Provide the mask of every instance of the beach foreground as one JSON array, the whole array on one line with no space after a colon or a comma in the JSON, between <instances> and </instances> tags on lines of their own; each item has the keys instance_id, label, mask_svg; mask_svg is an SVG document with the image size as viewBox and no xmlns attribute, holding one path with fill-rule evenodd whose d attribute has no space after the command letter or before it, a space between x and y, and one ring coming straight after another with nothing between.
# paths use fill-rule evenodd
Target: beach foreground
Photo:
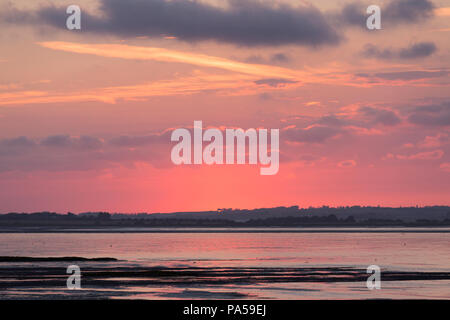
<instances>
[{"instance_id":1,"label":"beach foreground","mask_svg":"<svg viewBox=\"0 0 450 320\"><path fill-rule=\"evenodd\" d=\"M191 231L187 233L42 233L28 234L10 233L0 234L0 299L262 299L371 299L375 298L402 299L450 299L450 272L448 246L450 235L447 231L417 232L354 232L298 232L232 233L220 232L196 233ZM368 265L379 265L381 270L381 290L369 290L366 285ZM67 289L67 268L72 265L79 266L81 274L81 290L71 290Z\"/></svg>"}]
</instances>

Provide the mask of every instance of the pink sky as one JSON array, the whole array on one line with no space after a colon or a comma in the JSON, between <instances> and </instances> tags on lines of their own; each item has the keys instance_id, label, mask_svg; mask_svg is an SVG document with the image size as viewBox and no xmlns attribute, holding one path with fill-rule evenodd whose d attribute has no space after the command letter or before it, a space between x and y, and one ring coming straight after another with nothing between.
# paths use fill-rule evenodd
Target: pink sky
<instances>
[{"instance_id":1,"label":"pink sky","mask_svg":"<svg viewBox=\"0 0 450 320\"><path fill-rule=\"evenodd\" d=\"M56 1L54 7L47 5L52 1L15 1L13 5L0 2L0 211L59 211L162 212L218 209L222 207L249 208L285 205L313 206L366 205L450 205L450 1L379 1L382 11L382 30L369 31L348 13L352 4L341 5L336 1L263 1L259 3L224 1L177 2L175 6L164 0L148 0L143 2L129 1L129 9L136 2L137 11L124 9L118 0L77 1L82 9L82 31L65 30L65 8L73 2ZM170 133L175 128L192 127L194 120L202 120L205 127L280 128L280 170L276 176L261 176L257 165L174 166L170 159ZM165 7L165 17L155 9ZM364 7L358 0L355 12Z\"/></svg>"}]
</instances>

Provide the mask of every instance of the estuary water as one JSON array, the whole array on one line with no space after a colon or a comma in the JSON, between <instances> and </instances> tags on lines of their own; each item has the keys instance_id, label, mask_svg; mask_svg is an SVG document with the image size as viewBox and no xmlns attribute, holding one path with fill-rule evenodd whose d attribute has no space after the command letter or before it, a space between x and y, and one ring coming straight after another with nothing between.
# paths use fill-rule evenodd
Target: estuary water
<instances>
[{"instance_id":1,"label":"estuary water","mask_svg":"<svg viewBox=\"0 0 450 320\"><path fill-rule=\"evenodd\" d=\"M63 261L42 261L0 260L0 299L63 299L67 298L94 299L372 299L450 299L450 228L431 229L260 229L234 230L222 229L142 230L102 230L102 232L77 230L70 233L0 233L0 257L6 257L78 257L89 258L110 257L118 261L78 261L74 258ZM381 290L369 290L366 285L367 274L366 269L370 264L381 267ZM68 265L78 265L81 270L81 290L68 290L66 285Z\"/></svg>"}]
</instances>

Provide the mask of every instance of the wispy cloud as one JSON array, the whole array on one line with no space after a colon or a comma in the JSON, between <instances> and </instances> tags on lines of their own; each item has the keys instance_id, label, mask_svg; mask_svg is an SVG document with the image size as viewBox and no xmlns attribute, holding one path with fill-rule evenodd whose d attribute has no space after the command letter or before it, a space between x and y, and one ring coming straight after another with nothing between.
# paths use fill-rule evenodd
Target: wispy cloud
<instances>
[{"instance_id":1,"label":"wispy cloud","mask_svg":"<svg viewBox=\"0 0 450 320\"><path fill-rule=\"evenodd\" d=\"M177 77L173 79L118 86L103 87L70 92L26 89L0 93L0 105L32 104L95 101L107 103L115 103L119 100L141 100L156 96L186 95L204 92L214 92L218 94L235 95L250 95L266 93L273 90L290 90L308 83L328 84L344 86L367 87L389 83L399 80L411 80L410 77L419 78L441 77L447 74L446 72L421 72L419 76L416 72L364 74L362 73L355 75L338 66L325 66L320 69L306 67L302 70L296 70L270 65L246 63L220 57L160 48L136 46L121 44L94 44L63 42L42 42L38 45L49 49L80 54L88 54L108 58L166 62L171 63L183 63L205 68L201 71L195 71L191 76ZM230 72L217 74L214 69L224 70Z\"/></svg>"},{"instance_id":2,"label":"wispy cloud","mask_svg":"<svg viewBox=\"0 0 450 320\"><path fill-rule=\"evenodd\" d=\"M247 63L219 57L207 55L171 50L163 48L133 46L121 44L89 44L66 42L42 42L38 44L50 49L83 54L90 54L105 57L138 60L151 60L156 61L184 63L202 67L218 68L232 72L254 76L253 81L258 81L262 79L282 79L286 83L310 83L335 84L362 87L372 85L368 82L363 84L360 79L355 80L352 74L343 71L343 67L327 66L320 68L316 68L306 67L302 70L297 70L271 65Z\"/></svg>"},{"instance_id":3,"label":"wispy cloud","mask_svg":"<svg viewBox=\"0 0 450 320\"><path fill-rule=\"evenodd\" d=\"M289 69L273 66L244 63L213 56L185 52L153 47L143 47L115 44L88 44L64 42L40 42L41 46L51 49L84 54L90 54L104 57L128 59L141 60L152 60L166 62L172 62L185 63L199 66L217 68L261 77L288 78L298 76L298 72L294 73Z\"/></svg>"},{"instance_id":4,"label":"wispy cloud","mask_svg":"<svg viewBox=\"0 0 450 320\"><path fill-rule=\"evenodd\" d=\"M413 81L437 78L448 76L449 72L445 70L434 71L422 70L413 70L411 71L407 71L385 72L380 72L372 74L360 73L355 75L358 77L373 79L378 79L390 81L395 81L399 80L404 81Z\"/></svg>"},{"instance_id":5,"label":"wispy cloud","mask_svg":"<svg viewBox=\"0 0 450 320\"><path fill-rule=\"evenodd\" d=\"M383 158L385 160L389 159L408 160L438 160L442 158L444 154L444 150L434 150L436 151L422 152L418 153L409 155L403 155L399 154L395 155L390 153Z\"/></svg>"},{"instance_id":6,"label":"wispy cloud","mask_svg":"<svg viewBox=\"0 0 450 320\"><path fill-rule=\"evenodd\" d=\"M119 99L128 100L137 100L157 96L184 95L194 94L204 91L221 91L233 89L245 90L250 85L255 86L246 75L229 77L231 76L207 75L197 74L196 76L164 81L160 81L134 85L109 87L82 91L68 92L25 91L20 91L0 94L0 105L36 104L51 103L94 101L109 103L116 103Z\"/></svg>"}]
</instances>

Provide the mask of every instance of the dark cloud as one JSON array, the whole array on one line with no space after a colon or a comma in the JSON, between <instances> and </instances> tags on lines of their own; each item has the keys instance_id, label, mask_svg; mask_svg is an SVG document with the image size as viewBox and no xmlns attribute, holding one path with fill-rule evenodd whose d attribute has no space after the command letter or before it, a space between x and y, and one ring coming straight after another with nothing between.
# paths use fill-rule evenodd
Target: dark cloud
<instances>
[{"instance_id":1,"label":"dark cloud","mask_svg":"<svg viewBox=\"0 0 450 320\"><path fill-rule=\"evenodd\" d=\"M279 52L268 57L267 58L257 54L253 55L247 57L244 61L248 63L259 64L285 64L291 62L291 59L287 54Z\"/></svg>"},{"instance_id":2,"label":"dark cloud","mask_svg":"<svg viewBox=\"0 0 450 320\"><path fill-rule=\"evenodd\" d=\"M297 121L294 125L297 127L289 127L285 129L286 133L282 136L287 136L289 141L306 142L314 142L319 143L324 142L328 139L340 135L342 135L348 138L359 131L376 127L380 125L387 126L395 126L401 123L402 119L392 110L383 107L362 106L350 114L345 115L341 114L330 114L319 117L315 119L313 118L300 124Z\"/></svg>"},{"instance_id":3,"label":"dark cloud","mask_svg":"<svg viewBox=\"0 0 450 320\"><path fill-rule=\"evenodd\" d=\"M450 102L446 102L438 105L434 105L422 106L415 108L410 114L408 118L408 122L415 124L429 126L450 126Z\"/></svg>"},{"instance_id":4,"label":"dark cloud","mask_svg":"<svg viewBox=\"0 0 450 320\"><path fill-rule=\"evenodd\" d=\"M362 3L349 3L344 5L341 12L337 14L337 19L340 23L348 25L358 26L366 28L366 23L367 17L366 10L367 6Z\"/></svg>"},{"instance_id":5,"label":"dark cloud","mask_svg":"<svg viewBox=\"0 0 450 320\"><path fill-rule=\"evenodd\" d=\"M337 165L342 168L350 168L356 166L356 161L354 160L346 160L339 162Z\"/></svg>"},{"instance_id":6,"label":"dark cloud","mask_svg":"<svg viewBox=\"0 0 450 320\"><path fill-rule=\"evenodd\" d=\"M85 150L91 150L100 149L103 145L103 141L100 139L95 137L87 136L76 137L72 137L68 135L56 135L47 137L40 142L42 146L58 148L75 148Z\"/></svg>"},{"instance_id":7,"label":"dark cloud","mask_svg":"<svg viewBox=\"0 0 450 320\"><path fill-rule=\"evenodd\" d=\"M372 44L367 44L362 52L363 56L371 58L384 59L382 60L399 59L412 59L428 57L437 51L437 48L435 44L431 42L420 42L422 43L417 43L405 48L397 49L393 49L389 48L385 49L380 49Z\"/></svg>"},{"instance_id":8,"label":"dark cloud","mask_svg":"<svg viewBox=\"0 0 450 320\"><path fill-rule=\"evenodd\" d=\"M304 155L300 155L299 158L300 160L308 162L312 162L317 161L322 159L324 157L317 156L319 155L307 154L302 154Z\"/></svg>"},{"instance_id":9,"label":"dark cloud","mask_svg":"<svg viewBox=\"0 0 450 320\"><path fill-rule=\"evenodd\" d=\"M56 136L51 136L47 137L41 141L41 145L49 147L55 147L59 148L63 147L67 147L71 146L71 140L70 136L66 135L54 135Z\"/></svg>"},{"instance_id":10,"label":"dark cloud","mask_svg":"<svg viewBox=\"0 0 450 320\"><path fill-rule=\"evenodd\" d=\"M244 61L248 63L257 64L262 64L266 63L266 61L262 56L258 55L250 55L252 56L248 56Z\"/></svg>"},{"instance_id":11,"label":"dark cloud","mask_svg":"<svg viewBox=\"0 0 450 320\"><path fill-rule=\"evenodd\" d=\"M381 6L381 24L383 29L390 26L401 24L414 24L428 19L434 16L434 11L435 5L429 0L392 0L384 6ZM354 2L344 5L342 9L335 17L338 22L345 25L358 26L362 28L366 28L366 22L368 15L366 12L367 7L372 3L359 1L361 2Z\"/></svg>"},{"instance_id":12,"label":"dark cloud","mask_svg":"<svg viewBox=\"0 0 450 320\"><path fill-rule=\"evenodd\" d=\"M434 12L435 6L432 1L428 0L393 0L388 3L388 5L382 9L382 19L383 19L390 23L414 23L419 22L425 20L434 16Z\"/></svg>"},{"instance_id":13,"label":"dark cloud","mask_svg":"<svg viewBox=\"0 0 450 320\"><path fill-rule=\"evenodd\" d=\"M78 141L77 146L83 149L87 149L91 150L100 149L103 145L103 140L100 139L95 137L87 136L81 136Z\"/></svg>"},{"instance_id":14,"label":"dark cloud","mask_svg":"<svg viewBox=\"0 0 450 320\"><path fill-rule=\"evenodd\" d=\"M385 59L389 59L398 58L397 54L391 49L380 49L374 45L372 44L366 44L362 52L362 55L369 58Z\"/></svg>"},{"instance_id":15,"label":"dark cloud","mask_svg":"<svg viewBox=\"0 0 450 320\"><path fill-rule=\"evenodd\" d=\"M339 43L340 37L321 12L313 6L294 7L286 5L273 5L267 2L252 0L228 0L229 8L225 9L198 1L162 0L100 0L100 11L103 16L96 16L84 11L82 17L82 32L90 32L112 34L123 37L152 36L150 37L173 36L181 40L190 42L210 40L248 46L295 44L310 46L335 45ZM1 15L1 20L12 23L22 23L39 21L58 28L65 28L65 7L46 6L29 15L15 9L8 10Z\"/></svg>"},{"instance_id":16,"label":"dark cloud","mask_svg":"<svg viewBox=\"0 0 450 320\"><path fill-rule=\"evenodd\" d=\"M363 107L359 108L359 110L364 115L369 118L369 122L373 124L382 124L388 126L393 126L398 124L402 121L401 120L397 115L396 113L390 110L385 109L381 109L370 107Z\"/></svg>"},{"instance_id":17,"label":"dark cloud","mask_svg":"<svg viewBox=\"0 0 450 320\"><path fill-rule=\"evenodd\" d=\"M283 53L277 53L273 55L272 55L270 59L271 62L274 63L287 63L291 61L290 57L287 55Z\"/></svg>"},{"instance_id":18,"label":"dark cloud","mask_svg":"<svg viewBox=\"0 0 450 320\"><path fill-rule=\"evenodd\" d=\"M286 79L281 79L269 78L267 79L263 79L254 81L255 84L260 85L265 85L273 87L285 86L283 85L297 83L299 82L297 81Z\"/></svg>"},{"instance_id":19,"label":"dark cloud","mask_svg":"<svg viewBox=\"0 0 450 320\"><path fill-rule=\"evenodd\" d=\"M27 147L31 147L36 145L36 143L32 140L24 136L20 136L20 137L9 139L0 140L0 146L3 147L11 147L16 148Z\"/></svg>"},{"instance_id":20,"label":"dark cloud","mask_svg":"<svg viewBox=\"0 0 450 320\"><path fill-rule=\"evenodd\" d=\"M321 117L317 122L319 124L325 125L328 126L342 126L346 124L346 122L342 119L338 118L336 115L332 114L330 115L326 115Z\"/></svg>"},{"instance_id":21,"label":"dark cloud","mask_svg":"<svg viewBox=\"0 0 450 320\"><path fill-rule=\"evenodd\" d=\"M384 108L366 106L358 107L357 113L350 117L340 117L334 114L331 114L320 117L314 124L326 127L335 128L341 133L350 133L345 129L354 128L371 128L381 124L385 126L394 126L402 122L399 116L394 111Z\"/></svg>"},{"instance_id":22,"label":"dark cloud","mask_svg":"<svg viewBox=\"0 0 450 320\"><path fill-rule=\"evenodd\" d=\"M0 23L20 24L23 23L32 23L37 22L37 18L36 16L31 14L27 11L22 11L14 7L13 7L11 2L9 2L5 4L5 3L0 6Z\"/></svg>"},{"instance_id":23,"label":"dark cloud","mask_svg":"<svg viewBox=\"0 0 450 320\"><path fill-rule=\"evenodd\" d=\"M320 143L322 143L329 139L338 135L344 131L337 127L319 125L315 125L310 127L304 128L288 128L284 130L282 134L288 141L295 142Z\"/></svg>"},{"instance_id":24,"label":"dark cloud","mask_svg":"<svg viewBox=\"0 0 450 320\"><path fill-rule=\"evenodd\" d=\"M259 99L266 101L274 99L272 98L274 97L270 94L266 92L261 93L259 96L258 94Z\"/></svg>"},{"instance_id":25,"label":"dark cloud","mask_svg":"<svg viewBox=\"0 0 450 320\"><path fill-rule=\"evenodd\" d=\"M126 147L130 148L144 146L159 143L168 143L170 140L170 133L171 132L167 131L162 134L154 134L135 136L122 136L109 140L109 144L120 147Z\"/></svg>"},{"instance_id":26,"label":"dark cloud","mask_svg":"<svg viewBox=\"0 0 450 320\"><path fill-rule=\"evenodd\" d=\"M137 162L145 162L157 167L169 167L171 163L167 156L170 152L171 144L169 131L144 136L124 136L110 139L106 144L102 138L88 136L52 135L39 140L22 137L0 140L0 172L13 170L30 171L40 170L51 171L67 171L100 170L120 166L132 167ZM121 147L130 147L125 149Z\"/></svg>"},{"instance_id":27,"label":"dark cloud","mask_svg":"<svg viewBox=\"0 0 450 320\"><path fill-rule=\"evenodd\" d=\"M437 49L434 43L430 42L421 42L423 43L418 43L406 48L400 50L399 55L400 58L409 59L420 58L429 56L433 54Z\"/></svg>"},{"instance_id":28,"label":"dark cloud","mask_svg":"<svg viewBox=\"0 0 450 320\"><path fill-rule=\"evenodd\" d=\"M363 73L359 73L355 75L358 77L373 79L394 80L402 80L409 81L425 79L435 78L447 76L450 73L447 71L405 71L401 72L395 72L375 73L371 74Z\"/></svg>"},{"instance_id":29,"label":"dark cloud","mask_svg":"<svg viewBox=\"0 0 450 320\"><path fill-rule=\"evenodd\" d=\"M0 140L0 156L7 156L20 155L25 153L32 148L36 146L36 143L32 140L24 136L19 136L21 137Z\"/></svg>"}]
</instances>

